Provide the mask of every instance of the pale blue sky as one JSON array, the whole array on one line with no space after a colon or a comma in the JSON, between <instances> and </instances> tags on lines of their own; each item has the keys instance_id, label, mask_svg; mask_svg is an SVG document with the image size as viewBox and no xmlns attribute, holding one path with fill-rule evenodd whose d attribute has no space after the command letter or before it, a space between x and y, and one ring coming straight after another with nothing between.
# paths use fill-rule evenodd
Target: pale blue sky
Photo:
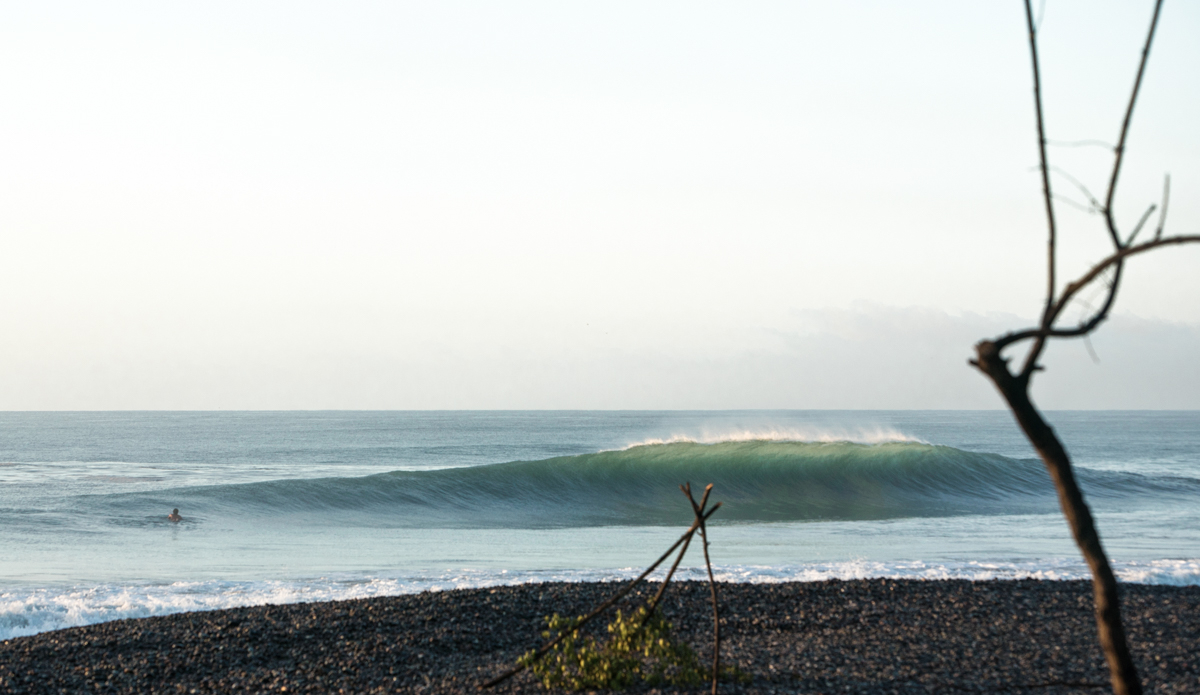
<instances>
[{"instance_id":1,"label":"pale blue sky","mask_svg":"<svg viewBox=\"0 0 1200 695\"><path fill-rule=\"evenodd\" d=\"M0 408L451 408L998 407L987 381L964 366L973 341L1028 320L1041 302L1044 238L1021 2L946 2L616 2L386 3L380 2L6 3L0 15ZM1184 249L1136 261L1119 300L1121 319L1095 338L1099 364L1079 345L1056 347L1036 393L1050 407L1200 407L1200 249ZM1117 213L1128 225L1158 196L1165 171L1174 179L1169 230L1200 232L1200 5L1168 0L1135 122ZM1050 137L1115 139L1151 3L1047 0L1042 34ZM1064 208L1064 273L1077 272L1104 249L1095 220ZM1055 161L1100 190L1108 154L1097 148L1055 148Z\"/></svg>"}]
</instances>

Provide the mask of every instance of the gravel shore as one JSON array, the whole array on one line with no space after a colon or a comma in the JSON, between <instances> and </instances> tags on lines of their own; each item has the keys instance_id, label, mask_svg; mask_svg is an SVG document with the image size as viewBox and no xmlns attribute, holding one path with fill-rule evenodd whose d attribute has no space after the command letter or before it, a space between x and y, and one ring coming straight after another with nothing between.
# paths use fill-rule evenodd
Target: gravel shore
<instances>
[{"instance_id":1,"label":"gravel shore","mask_svg":"<svg viewBox=\"0 0 1200 695\"><path fill-rule=\"evenodd\" d=\"M617 584L535 584L336 602L253 607L112 622L12 639L0 643L0 693L216 693L241 692L376 693L476 693L478 684L509 667L522 652L540 644L541 617L551 613L575 615L586 612L617 589ZM1104 693L1107 687L1106 669L1095 636L1089 585L1083 582L862 580L762 585L721 584L723 656L754 678L748 685L722 684L723 693ZM1149 693L1200 693L1200 587L1123 586L1123 609L1137 664ZM705 658L711 648L711 614L706 583L674 584L663 607L679 635ZM539 692L542 688L524 673L493 692Z\"/></svg>"}]
</instances>

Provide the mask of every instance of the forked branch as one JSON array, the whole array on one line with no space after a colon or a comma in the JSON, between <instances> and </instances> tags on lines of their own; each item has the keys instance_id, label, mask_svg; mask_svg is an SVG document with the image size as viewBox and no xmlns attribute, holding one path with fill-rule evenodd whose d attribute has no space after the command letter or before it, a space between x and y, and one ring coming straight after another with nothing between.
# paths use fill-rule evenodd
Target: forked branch
<instances>
[{"instance_id":1,"label":"forked branch","mask_svg":"<svg viewBox=\"0 0 1200 695\"><path fill-rule=\"evenodd\" d=\"M1083 190L1093 208L1103 215L1107 232L1115 252L1100 264L1103 268L1114 267L1114 276L1099 310L1075 328L1062 330L1053 326L1074 293L1094 279L1095 275L1067 286L1062 296L1057 295L1056 261L1057 227L1049 175L1052 169L1047 156L1044 112L1042 100L1036 30L1030 0L1024 0L1033 74L1035 108L1038 132L1039 167L1042 174L1043 198L1047 217L1048 239L1047 294L1038 328L1007 335L993 342L999 349L1018 341L1028 339L1035 340L1018 375L1027 381L1037 365L1047 339L1051 337L1072 337L1086 335L1106 319L1114 303L1122 275L1124 258L1133 254L1121 253L1129 248L1148 216L1144 216L1124 244L1113 216L1113 205L1134 109L1139 95L1149 55L1161 13L1162 0L1156 0L1153 15L1142 50L1134 83L1122 121L1119 137L1113 149L1114 158L1103 205L1075 179L1060 171ZM1164 191L1164 202L1155 240L1160 239L1165 221L1166 195ZM1140 249L1136 252L1150 250L1153 246Z\"/></svg>"},{"instance_id":2,"label":"forked branch","mask_svg":"<svg viewBox=\"0 0 1200 695\"><path fill-rule=\"evenodd\" d=\"M1075 178L1060 171L1086 195L1091 207L1088 211L1101 213L1113 251L1058 294L1056 275L1056 247L1057 229L1047 154L1035 20L1029 0L1024 0L1032 61L1039 158L1048 230L1048 288L1039 326L977 343L975 365L993 381L1021 428L1042 459L1054 483L1065 519L1092 575L1097 632L1108 665L1113 689L1117 695L1140 695L1142 689L1121 620L1118 585L1087 504L1077 482L1066 449L1030 399L1029 390L1032 374L1040 368L1038 361L1048 339L1087 336L1109 316L1119 288L1126 259L1162 247L1200 242L1200 234L1163 237L1171 179L1165 177L1162 204L1148 206L1124 241L1115 222L1113 206L1133 114L1161 12L1162 0L1157 0L1141 54L1135 81L1124 114L1103 204ZM1104 300L1074 327L1060 328L1055 325L1083 289L1104 278L1107 282ZM1025 340L1033 340L1021 368L1014 373L1002 350ZM1136 238L1158 208L1159 219L1152 240L1135 243Z\"/></svg>"},{"instance_id":3,"label":"forked branch","mask_svg":"<svg viewBox=\"0 0 1200 695\"><path fill-rule=\"evenodd\" d=\"M1139 94L1153 40L1160 16L1163 0L1156 0L1153 16L1142 51L1135 81L1123 119L1119 138L1114 151L1114 163L1108 187L1104 210L1108 229L1114 244L1119 250L1122 246L1112 215L1113 203L1125 150L1127 138L1135 105Z\"/></svg>"},{"instance_id":4,"label":"forked branch","mask_svg":"<svg viewBox=\"0 0 1200 695\"><path fill-rule=\"evenodd\" d=\"M1054 324L1076 295L1083 289L1099 278L1108 269L1121 266L1125 259L1162 247L1195 243L1200 243L1200 235L1180 235L1165 237L1160 236L1140 244L1123 247L1093 266L1089 271L1065 287L1062 294L1052 306L1049 315L1049 321L1038 327L1009 333L991 341L998 351L1021 341L1033 339L1080 337L1089 333L1107 318L1115 299L1118 276L1108 290L1105 303L1089 317L1072 328L1055 328ZM1027 378L1036 368L1034 361L1029 358L1018 375Z\"/></svg>"}]
</instances>

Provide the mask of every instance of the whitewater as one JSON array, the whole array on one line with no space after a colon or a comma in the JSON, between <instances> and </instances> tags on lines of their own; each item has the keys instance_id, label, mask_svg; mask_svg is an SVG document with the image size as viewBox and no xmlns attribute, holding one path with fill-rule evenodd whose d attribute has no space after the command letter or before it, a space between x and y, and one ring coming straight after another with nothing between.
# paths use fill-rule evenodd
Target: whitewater
<instances>
[{"instance_id":1,"label":"whitewater","mask_svg":"<svg viewBox=\"0 0 1200 695\"><path fill-rule=\"evenodd\" d=\"M677 537L692 515L678 484L714 484L714 499L724 503L712 525L712 553L720 580L762 582L880 577L1077 579L1088 574L1068 536L1047 474L1005 412L743 411L717 412L486 412L0 413L0 639L107 620L246 605L330 600L527 582L620 580L635 575ZM1157 584L1200 584L1200 412L1056 412L1049 417L1077 461L1079 478L1121 580ZM177 506L185 520L173 525L165 516ZM700 575L693 557L683 576Z\"/></svg>"}]
</instances>

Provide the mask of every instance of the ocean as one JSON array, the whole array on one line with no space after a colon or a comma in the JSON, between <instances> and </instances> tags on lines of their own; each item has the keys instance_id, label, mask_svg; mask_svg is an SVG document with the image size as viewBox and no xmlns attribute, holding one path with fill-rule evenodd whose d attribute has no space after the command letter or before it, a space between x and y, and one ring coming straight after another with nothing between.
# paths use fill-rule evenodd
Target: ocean
<instances>
[{"instance_id":1,"label":"ocean","mask_svg":"<svg viewBox=\"0 0 1200 695\"><path fill-rule=\"evenodd\" d=\"M710 524L711 552L719 580L750 582L878 577L1075 579L1089 576L1064 523L1047 474L1006 411L441 411L413 412L0 412L0 639L109 620L257 604L327 600L527 582L616 580L635 576L673 542L691 521L691 509L677 486L714 484L712 500L724 502ZM1124 582L1200 585L1200 411L1078 411L1047 414L1075 461L1115 570ZM684 561L683 578L702 578L702 556L697 550ZM183 522L166 520L179 507Z\"/></svg>"}]
</instances>

